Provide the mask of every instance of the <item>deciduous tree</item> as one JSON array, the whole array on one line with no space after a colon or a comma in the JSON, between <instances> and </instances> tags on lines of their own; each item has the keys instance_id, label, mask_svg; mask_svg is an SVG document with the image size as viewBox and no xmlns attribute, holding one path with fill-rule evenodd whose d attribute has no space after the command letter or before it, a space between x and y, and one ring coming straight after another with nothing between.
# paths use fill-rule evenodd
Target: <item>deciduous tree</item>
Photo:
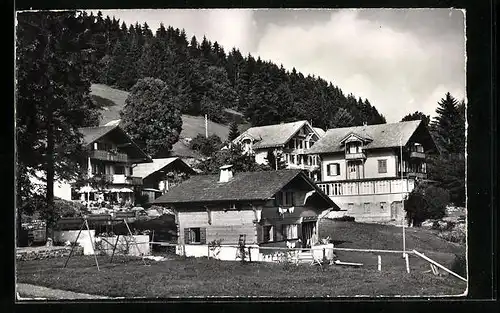
<instances>
[{"instance_id":1,"label":"deciduous tree","mask_svg":"<svg viewBox=\"0 0 500 313\"><path fill-rule=\"evenodd\" d=\"M172 145L178 141L181 130L182 132L181 105L178 95L168 86L162 80L153 78L142 78L133 86L129 95L125 102L125 106L121 113L121 117L124 124L124 128L137 143L144 148L146 152L154 157L163 157L172 149Z\"/></svg>"}]
</instances>

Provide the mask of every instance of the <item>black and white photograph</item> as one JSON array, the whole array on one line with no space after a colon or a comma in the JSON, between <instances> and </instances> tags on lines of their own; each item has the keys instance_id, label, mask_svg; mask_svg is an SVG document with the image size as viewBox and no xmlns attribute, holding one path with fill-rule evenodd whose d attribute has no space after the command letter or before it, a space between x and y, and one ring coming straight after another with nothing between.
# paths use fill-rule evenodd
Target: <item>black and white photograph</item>
<instances>
[{"instance_id":1,"label":"black and white photograph","mask_svg":"<svg viewBox=\"0 0 500 313\"><path fill-rule=\"evenodd\" d=\"M21 10L15 12L15 295L17 302L74 300L121 301L125 299L244 298L435 297L458 298L469 294L466 171L467 114L466 73L466 10L456 8L422 9L282 9L209 9Z\"/></svg>"}]
</instances>

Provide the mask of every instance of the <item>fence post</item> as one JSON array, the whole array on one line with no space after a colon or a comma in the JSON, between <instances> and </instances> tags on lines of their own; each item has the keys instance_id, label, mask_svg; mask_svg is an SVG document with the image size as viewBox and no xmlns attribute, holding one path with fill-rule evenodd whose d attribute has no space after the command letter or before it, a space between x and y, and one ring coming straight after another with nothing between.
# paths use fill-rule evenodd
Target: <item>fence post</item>
<instances>
[{"instance_id":1,"label":"fence post","mask_svg":"<svg viewBox=\"0 0 500 313\"><path fill-rule=\"evenodd\" d=\"M252 262L251 257L251 246L248 247L249 258L249 262Z\"/></svg>"},{"instance_id":2,"label":"fence post","mask_svg":"<svg viewBox=\"0 0 500 313\"><path fill-rule=\"evenodd\" d=\"M405 257L406 265L406 269L407 273L410 273L409 262L409 256L406 252Z\"/></svg>"},{"instance_id":3,"label":"fence post","mask_svg":"<svg viewBox=\"0 0 500 313\"><path fill-rule=\"evenodd\" d=\"M324 247L323 250L323 261L326 261L326 251Z\"/></svg>"},{"instance_id":4,"label":"fence post","mask_svg":"<svg viewBox=\"0 0 500 313\"><path fill-rule=\"evenodd\" d=\"M381 257L382 256L378 255L378 271L381 271Z\"/></svg>"}]
</instances>

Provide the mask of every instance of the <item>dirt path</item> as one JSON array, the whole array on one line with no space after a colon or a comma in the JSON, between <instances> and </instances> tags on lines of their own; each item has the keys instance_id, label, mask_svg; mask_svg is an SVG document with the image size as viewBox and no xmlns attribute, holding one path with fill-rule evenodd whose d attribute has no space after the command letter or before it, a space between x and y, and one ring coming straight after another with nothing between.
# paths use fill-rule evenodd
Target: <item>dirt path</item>
<instances>
[{"instance_id":1,"label":"dirt path","mask_svg":"<svg viewBox=\"0 0 500 313\"><path fill-rule=\"evenodd\" d=\"M71 300L78 299L111 299L110 297L78 293L70 291L61 290L28 284L18 283L16 293L17 291L17 300L54 300L67 299Z\"/></svg>"}]
</instances>

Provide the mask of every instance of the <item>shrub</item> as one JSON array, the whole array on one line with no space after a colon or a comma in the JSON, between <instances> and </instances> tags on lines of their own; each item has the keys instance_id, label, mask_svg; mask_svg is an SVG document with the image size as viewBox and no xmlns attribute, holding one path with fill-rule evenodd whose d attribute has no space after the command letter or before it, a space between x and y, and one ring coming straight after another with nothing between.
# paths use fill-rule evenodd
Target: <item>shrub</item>
<instances>
[{"instance_id":1,"label":"shrub","mask_svg":"<svg viewBox=\"0 0 500 313\"><path fill-rule=\"evenodd\" d=\"M444 189L423 183L416 186L405 201L405 208L409 221L415 226L420 227L423 221L430 219L440 219L445 215L446 207L450 200L449 193Z\"/></svg>"},{"instance_id":2,"label":"shrub","mask_svg":"<svg viewBox=\"0 0 500 313\"><path fill-rule=\"evenodd\" d=\"M345 215L345 216L334 218L331 220L338 221L342 221L353 222L355 221L355 217Z\"/></svg>"},{"instance_id":3,"label":"shrub","mask_svg":"<svg viewBox=\"0 0 500 313\"><path fill-rule=\"evenodd\" d=\"M214 134L209 136L208 138L203 135L199 134L191 140L190 145L191 149L199 152L205 156L210 156L216 151L220 149L222 145L222 141L220 137Z\"/></svg>"}]
</instances>

